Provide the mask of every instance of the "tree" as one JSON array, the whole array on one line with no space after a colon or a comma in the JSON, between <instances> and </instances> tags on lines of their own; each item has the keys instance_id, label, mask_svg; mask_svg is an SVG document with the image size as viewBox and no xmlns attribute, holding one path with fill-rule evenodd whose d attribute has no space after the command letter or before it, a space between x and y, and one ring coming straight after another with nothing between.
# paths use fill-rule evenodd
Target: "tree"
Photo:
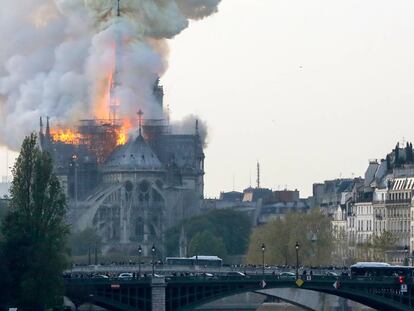
<instances>
[{"instance_id":1,"label":"tree","mask_svg":"<svg viewBox=\"0 0 414 311\"><path fill-rule=\"evenodd\" d=\"M254 264L261 264L261 252L260 247L263 242L266 246L265 260L268 264L287 265L285 264L296 265L296 252L295 247L296 241L300 243L299 255L300 263L308 265L322 265L331 263L331 259L333 247L333 239L331 231L331 226L329 218L321 213L318 209L313 209L309 214L293 213L287 214L284 219L278 219L257 228L252 233L247 254L247 262Z\"/></svg>"},{"instance_id":2,"label":"tree","mask_svg":"<svg viewBox=\"0 0 414 311\"><path fill-rule=\"evenodd\" d=\"M1 229L1 224L3 221L7 213L7 208L9 201L8 199L0 199L0 227Z\"/></svg>"},{"instance_id":3,"label":"tree","mask_svg":"<svg viewBox=\"0 0 414 311\"><path fill-rule=\"evenodd\" d=\"M397 238L394 234L389 231L385 231L379 236L374 236L373 238L372 245L374 253L374 260L379 261L387 261L386 254L387 251L391 250L396 247L395 246L397 242Z\"/></svg>"},{"instance_id":4,"label":"tree","mask_svg":"<svg viewBox=\"0 0 414 311\"><path fill-rule=\"evenodd\" d=\"M228 209L224 209L222 210L217 210L211 213L207 214L209 221L213 226L215 235L222 238L226 249L229 255L237 255L244 254L248 245L251 228L251 222L249 218L246 214Z\"/></svg>"},{"instance_id":5,"label":"tree","mask_svg":"<svg viewBox=\"0 0 414 311\"><path fill-rule=\"evenodd\" d=\"M89 227L82 231L76 232L72 232L69 238L69 247L71 251L71 255L76 256L80 256L87 255L95 250L95 248L100 251L102 242L100 237L97 233L95 229Z\"/></svg>"},{"instance_id":6,"label":"tree","mask_svg":"<svg viewBox=\"0 0 414 311\"><path fill-rule=\"evenodd\" d=\"M189 246L189 256L204 255L212 255L217 256L223 259L227 256L226 248L222 238L219 238L209 231L207 230L196 234L191 240Z\"/></svg>"},{"instance_id":7,"label":"tree","mask_svg":"<svg viewBox=\"0 0 414 311\"><path fill-rule=\"evenodd\" d=\"M374 256L373 247L373 243L371 238L368 238L365 242L359 243L356 246L356 260L358 261L362 261L366 262L367 261L372 261Z\"/></svg>"},{"instance_id":8,"label":"tree","mask_svg":"<svg viewBox=\"0 0 414 311\"><path fill-rule=\"evenodd\" d=\"M67 264L66 239L69 231L65 219L67 209L65 199L58 180L53 171L52 161L47 153L40 150L37 144L37 135L32 134L24 140L20 153L13 170L13 182L10 190L11 196L8 213L2 226L4 263L10 274L10 286L13 290L10 299L11 304L19 307L19 310L42 310L62 303L63 286L61 276L63 270Z\"/></svg>"},{"instance_id":9,"label":"tree","mask_svg":"<svg viewBox=\"0 0 414 311\"><path fill-rule=\"evenodd\" d=\"M203 215L193 217L180 223L167 231L166 238L167 254L170 256L174 256L178 255L179 238L182 226L184 226L187 239L189 242L199 233L206 231L208 231L217 237L221 238L223 242L228 255L240 255L245 253L248 245L251 228L251 222L249 218L246 214L228 209L224 209L222 210L214 210Z\"/></svg>"},{"instance_id":10,"label":"tree","mask_svg":"<svg viewBox=\"0 0 414 311\"><path fill-rule=\"evenodd\" d=\"M344 266L348 265L353 262L353 258L350 257L349 250L350 242L348 238L347 232L343 228L336 232L332 232L334 233L334 247L333 258L333 263L338 266Z\"/></svg>"}]
</instances>

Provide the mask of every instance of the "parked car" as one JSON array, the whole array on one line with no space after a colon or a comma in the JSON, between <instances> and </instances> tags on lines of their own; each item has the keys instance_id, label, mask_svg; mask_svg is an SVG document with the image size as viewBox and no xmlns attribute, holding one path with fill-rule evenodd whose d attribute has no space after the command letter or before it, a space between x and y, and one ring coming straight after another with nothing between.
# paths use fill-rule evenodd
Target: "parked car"
<instances>
[{"instance_id":1,"label":"parked car","mask_svg":"<svg viewBox=\"0 0 414 311\"><path fill-rule=\"evenodd\" d=\"M324 274L327 276L335 276L335 277L339 275L335 272L331 271L328 271Z\"/></svg>"},{"instance_id":2,"label":"parked car","mask_svg":"<svg viewBox=\"0 0 414 311\"><path fill-rule=\"evenodd\" d=\"M247 276L242 272L238 271L231 271L229 272L228 273L227 271L226 276L235 277L243 277Z\"/></svg>"},{"instance_id":3,"label":"parked car","mask_svg":"<svg viewBox=\"0 0 414 311\"><path fill-rule=\"evenodd\" d=\"M118 276L119 279L132 279L133 277L133 273L127 272L123 272L125 273L120 273Z\"/></svg>"},{"instance_id":4,"label":"parked car","mask_svg":"<svg viewBox=\"0 0 414 311\"><path fill-rule=\"evenodd\" d=\"M292 272L288 272L284 271L286 272L282 272L278 275L282 278L287 278L292 279L290 278L294 279L296 276L296 274Z\"/></svg>"},{"instance_id":5,"label":"parked car","mask_svg":"<svg viewBox=\"0 0 414 311\"><path fill-rule=\"evenodd\" d=\"M215 276L211 273L206 272L202 272L200 273L196 273L195 275L197 276L209 278L207 277L213 277Z\"/></svg>"},{"instance_id":6,"label":"parked car","mask_svg":"<svg viewBox=\"0 0 414 311\"><path fill-rule=\"evenodd\" d=\"M106 279L110 278L106 275L100 274L95 274L97 275L93 275L92 278L95 279Z\"/></svg>"}]
</instances>

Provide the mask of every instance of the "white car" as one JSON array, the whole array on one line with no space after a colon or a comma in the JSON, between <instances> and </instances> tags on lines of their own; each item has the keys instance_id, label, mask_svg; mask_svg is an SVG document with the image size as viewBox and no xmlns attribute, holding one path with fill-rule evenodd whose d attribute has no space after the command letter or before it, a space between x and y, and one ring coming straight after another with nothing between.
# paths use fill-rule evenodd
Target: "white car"
<instances>
[{"instance_id":1,"label":"white car","mask_svg":"<svg viewBox=\"0 0 414 311\"><path fill-rule=\"evenodd\" d=\"M278 275L282 278L289 278L287 279L295 278L296 276L296 274L292 272L282 272Z\"/></svg>"},{"instance_id":2,"label":"white car","mask_svg":"<svg viewBox=\"0 0 414 311\"><path fill-rule=\"evenodd\" d=\"M242 272L238 271L229 271L231 272L227 272L226 276L231 277L243 277L247 276Z\"/></svg>"},{"instance_id":3,"label":"white car","mask_svg":"<svg viewBox=\"0 0 414 311\"><path fill-rule=\"evenodd\" d=\"M133 273L127 272L123 272L125 273L120 273L118 276L119 279L132 279L133 277Z\"/></svg>"},{"instance_id":4,"label":"white car","mask_svg":"<svg viewBox=\"0 0 414 311\"><path fill-rule=\"evenodd\" d=\"M110 278L106 275L100 274L95 274L97 275L93 275L92 278L95 279L106 279Z\"/></svg>"}]
</instances>

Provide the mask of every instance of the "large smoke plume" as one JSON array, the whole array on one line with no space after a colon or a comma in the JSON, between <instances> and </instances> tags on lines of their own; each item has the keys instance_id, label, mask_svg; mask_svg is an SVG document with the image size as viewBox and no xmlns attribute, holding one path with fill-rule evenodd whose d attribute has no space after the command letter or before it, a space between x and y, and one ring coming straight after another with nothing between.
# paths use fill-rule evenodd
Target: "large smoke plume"
<instances>
[{"instance_id":1,"label":"large smoke plume","mask_svg":"<svg viewBox=\"0 0 414 311\"><path fill-rule=\"evenodd\" d=\"M54 123L71 124L81 118L108 118L108 87L112 73L117 72L117 84L115 92L120 104L117 112L119 117L130 117L139 109L143 110L147 118L161 118L164 112L154 97L153 90L154 82L166 71L168 51L166 40L175 36L189 26L189 19L201 19L216 12L220 0L120 0L121 17L117 17L117 0L20 0L16 1L4 1L0 15L0 37L2 44L0 51L0 144L5 144L13 149L17 148L24 136L37 127L39 117L49 115Z\"/></svg>"}]
</instances>

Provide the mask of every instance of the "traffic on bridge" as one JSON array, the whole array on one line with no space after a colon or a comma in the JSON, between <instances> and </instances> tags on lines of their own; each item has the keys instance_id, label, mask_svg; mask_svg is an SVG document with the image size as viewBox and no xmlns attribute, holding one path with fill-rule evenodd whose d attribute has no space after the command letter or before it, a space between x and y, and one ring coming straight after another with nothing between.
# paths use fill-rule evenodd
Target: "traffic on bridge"
<instances>
[{"instance_id":1,"label":"traffic on bridge","mask_svg":"<svg viewBox=\"0 0 414 311\"><path fill-rule=\"evenodd\" d=\"M65 274L66 296L77 305L87 302L110 309L123 310L160 311L176 311L193 310L195 307L220 298L244 292L252 292L264 289L277 288L291 288L304 289L331 294L353 300L379 310L410 310L413 303L413 288L414 284L413 267L393 266L383 263L358 263L350 268L349 274L344 271L339 275L330 270L321 270L308 272L304 270L300 275L290 270L267 272L265 268L261 272L249 273L228 269L219 270L213 273L211 269L200 269L192 272L186 271L152 270L139 273L133 272L122 272L118 274L111 272L71 272Z\"/></svg>"}]
</instances>

